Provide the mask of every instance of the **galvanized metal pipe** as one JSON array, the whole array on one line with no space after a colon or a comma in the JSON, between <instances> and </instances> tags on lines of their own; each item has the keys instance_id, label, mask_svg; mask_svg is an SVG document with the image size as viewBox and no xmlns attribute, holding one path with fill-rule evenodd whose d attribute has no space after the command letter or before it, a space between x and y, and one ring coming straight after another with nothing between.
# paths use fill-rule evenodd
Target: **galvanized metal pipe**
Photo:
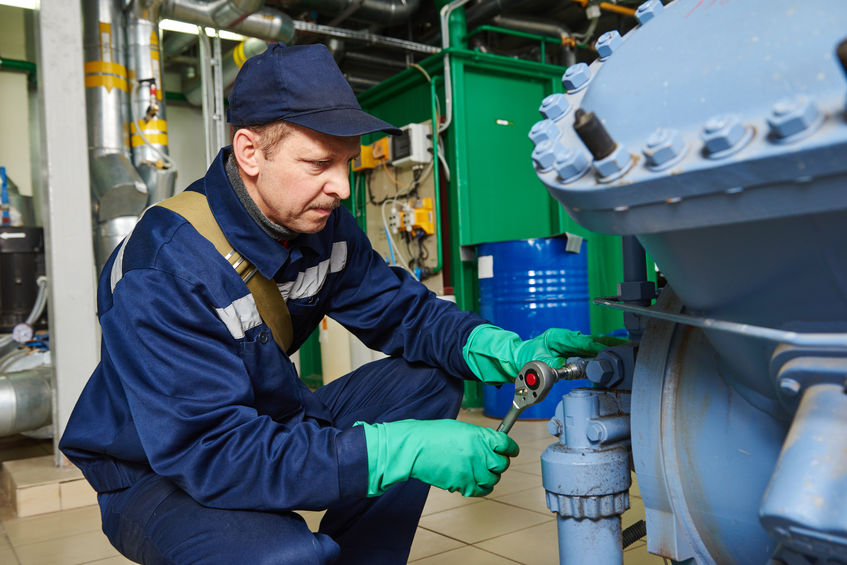
<instances>
[{"instance_id":1,"label":"galvanized metal pipe","mask_svg":"<svg viewBox=\"0 0 847 565\"><path fill-rule=\"evenodd\" d=\"M51 384L52 366L41 366L36 368L13 372L0 375L0 437L6 436L37 429L50 424L52 407L52 388Z\"/></svg>"},{"instance_id":2,"label":"galvanized metal pipe","mask_svg":"<svg viewBox=\"0 0 847 565\"><path fill-rule=\"evenodd\" d=\"M92 181L91 188L97 223L95 239L96 260L98 267L104 265L116 242L126 236L148 201L148 189L130 161L130 152L125 127L129 121L127 98L129 87L127 76L125 53L125 35L122 21L121 0L84 0L82 5L84 30L83 43L89 160ZM105 241L101 236L104 230L113 231L109 226L116 218L132 218L133 222L124 222L120 225L126 230Z\"/></svg>"},{"instance_id":3,"label":"galvanized metal pipe","mask_svg":"<svg viewBox=\"0 0 847 565\"><path fill-rule=\"evenodd\" d=\"M267 47L267 43L261 39L253 38L249 38L226 53L222 58L221 83L224 89L232 85L238 72L246 59L265 51ZM202 77L190 82L185 91L185 96L190 103L196 105L201 105L203 96L202 81Z\"/></svg>"},{"instance_id":4,"label":"galvanized metal pipe","mask_svg":"<svg viewBox=\"0 0 847 565\"><path fill-rule=\"evenodd\" d=\"M290 17L278 10L262 7L263 0L219 0L208 2L193 0L166 0L157 14L161 17L198 25L234 31L244 35L270 41L290 42L294 35L294 25Z\"/></svg>"}]
</instances>

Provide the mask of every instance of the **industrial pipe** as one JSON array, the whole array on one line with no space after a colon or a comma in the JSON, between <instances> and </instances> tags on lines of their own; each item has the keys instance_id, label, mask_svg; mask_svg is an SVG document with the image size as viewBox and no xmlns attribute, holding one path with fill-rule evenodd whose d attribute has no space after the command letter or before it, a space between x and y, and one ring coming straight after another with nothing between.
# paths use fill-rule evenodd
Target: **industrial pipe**
<instances>
[{"instance_id":1,"label":"industrial pipe","mask_svg":"<svg viewBox=\"0 0 847 565\"><path fill-rule=\"evenodd\" d=\"M498 15L493 18L492 23L497 26L509 29L538 35L547 37L558 38L561 43L563 51L563 66L569 66L575 64L576 60L574 50L566 45L572 34L570 30L563 26L555 22L525 18L521 18ZM544 56L540 62L544 62Z\"/></svg>"},{"instance_id":2,"label":"industrial pipe","mask_svg":"<svg viewBox=\"0 0 847 565\"><path fill-rule=\"evenodd\" d=\"M262 40L254 38L249 38L242 42L223 56L221 76L223 89L225 89L232 85L238 72L246 59L259 54L265 51L267 47L267 43ZM186 98L190 103L198 106L202 104L203 92L201 79L197 78L188 85L185 91Z\"/></svg>"},{"instance_id":3,"label":"industrial pipe","mask_svg":"<svg viewBox=\"0 0 847 565\"><path fill-rule=\"evenodd\" d=\"M35 430L51 423L52 392L51 381L52 367L45 365L20 371L11 372L0 375L0 437L7 436L23 432Z\"/></svg>"},{"instance_id":4,"label":"industrial pipe","mask_svg":"<svg viewBox=\"0 0 847 565\"><path fill-rule=\"evenodd\" d=\"M421 0L288 0L281 3L287 11L315 11L321 14L335 17L332 25L337 25L347 17L352 17L356 19L385 26L391 26L406 22L418 9Z\"/></svg>"},{"instance_id":5,"label":"industrial pipe","mask_svg":"<svg viewBox=\"0 0 847 565\"><path fill-rule=\"evenodd\" d=\"M83 43L87 119L88 129L89 161L92 174L92 197L98 234L116 218L127 217L136 218L146 206L148 198L147 187L130 161L130 152L125 133L125 124L129 122L127 98L128 86L125 56L125 39L120 0L83 0L84 30ZM98 267L104 264L113 247L95 235L95 246ZM133 221L117 238L121 239L132 229Z\"/></svg>"},{"instance_id":6,"label":"industrial pipe","mask_svg":"<svg viewBox=\"0 0 847 565\"><path fill-rule=\"evenodd\" d=\"M294 27L291 18L282 12L269 8L262 8L263 0L219 0L211 2L204 2L196 0L165 0L159 11L159 17L220 29L227 29L248 36L271 41L290 42L294 35Z\"/></svg>"},{"instance_id":7,"label":"industrial pipe","mask_svg":"<svg viewBox=\"0 0 847 565\"><path fill-rule=\"evenodd\" d=\"M312 23L303 21L296 20L293 22L295 30L325 36L358 41L370 44L429 54L437 53L439 48L428 45L414 42L360 31L356 31Z\"/></svg>"}]
</instances>

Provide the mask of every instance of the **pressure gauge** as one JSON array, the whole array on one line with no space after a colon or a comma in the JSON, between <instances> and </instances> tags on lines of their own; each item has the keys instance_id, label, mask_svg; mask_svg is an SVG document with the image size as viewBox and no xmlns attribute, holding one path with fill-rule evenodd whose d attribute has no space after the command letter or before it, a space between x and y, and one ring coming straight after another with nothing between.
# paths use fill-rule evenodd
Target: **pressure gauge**
<instances>
[{"instance_id":1,"label":"pressure gauge","mask_svg":"<svg viewBox=\"0 0 847 565\"><path fill-rule=\"evenodd\" d=\"M34 331L31 325L24 323L18 323L13 329L12 334L13 340L21 344L24 344L31 341L34 335Z\"/></svg>"}]
</instances>

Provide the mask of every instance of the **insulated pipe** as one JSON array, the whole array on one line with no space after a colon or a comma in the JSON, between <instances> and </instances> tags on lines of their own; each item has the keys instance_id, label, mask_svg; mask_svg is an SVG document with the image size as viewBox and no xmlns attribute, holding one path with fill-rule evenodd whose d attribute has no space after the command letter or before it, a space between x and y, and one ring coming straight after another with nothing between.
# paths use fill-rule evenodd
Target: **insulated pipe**
<instances>
[{"instance_id":1,"label":"insulated pipe","mask_svg":"<svg viewBox=\"0 0 847 565\"><path fill-rule=\"evenodd\" d=\"M98 234L103 226L117 217L137 217L145 207L148 199L147 187L131 163L125 126L129 122L127 100L128 86L125 56L125 39L121 10L121 0L83 0L84 32L83 46L90 169L92 173L92 197ZM95 235L98 267L103 265L112 249L109 244L105 244ZM127 231L119 235L119 239L127 235Z\"/></svg>"},{"instance_id":2,"label":"insulated pipe","mask_svg":"<svg viewBox=\"0 0 847 565\"><path fill-rule=\"evenodd\" d=\"M406 22L418 9L421 0L288 0L283 2L283 6L287 11L296 10L301 11L305 10L316 11L321 14L334 17L346 12L348 17L385 26L391 26Z\"/></svg>"},{"instance_id":3,"label":"insulated pipe","mask_svg":"<svg viewBox=\"0 0 847 565\"><path fill-rule=\"evenodd\" d=\"M166 111L163 93L162 66L156 15L139 10L139 2L135 2L136 9L127 13L126 22L128 59L131 79L129 84L130 116L130 141L133 163L147 186L149 195L147 201L148 206L167 198L173 194L176 177L176 171L169 156ZM153 19L147 19L146 15L154 15Z\"/></svg>"},{"instance_id":4,"label":"insulated pipe","mask_svg":"<svg viewBox=\"0 0 847 565\"><path fill-rule=\"evenodd\" d=\"M51 423L52 391L51 382L52 366L41 366L30 369L7 373L0 375L0 437L7 436L23 432L35 430Z\"/></svg>"},{"instance_id":5,"label":"insulated pipe","mask_svg":"<svg viewBox=\"0 0 847 565\"><path fill-rule=\"evenodd\" d=\"M198 25L230 30L248 36L271 41L289 42L294 36L294 25L290 17L277 10L269 8L262 8L263 0L218 0L211 2L204 2L196 0L165 0L157 14L161 17Z\"/></svg>"},{"instance_id":6,"label":"insulated pipe","mask_svg":"<svg viewBox=\"0 0 847 565\"><path fill-rule=\"evenodd\" d=\"M159 13L160 17L217 28L227 28L240 22L263 7L264 0L215 0L206 2L194 0L165 0L161 6Z\"/></svg>"}]
</instances>

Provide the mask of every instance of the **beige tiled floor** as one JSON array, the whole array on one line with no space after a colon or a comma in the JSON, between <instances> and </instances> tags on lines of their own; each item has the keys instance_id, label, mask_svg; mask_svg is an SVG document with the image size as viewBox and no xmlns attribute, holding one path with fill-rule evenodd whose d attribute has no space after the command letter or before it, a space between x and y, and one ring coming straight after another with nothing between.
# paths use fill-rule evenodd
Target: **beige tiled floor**
<instances>
[{"instance_id":1,"label":"beige tiled floor","mask_svg":"<svg viewBox=\"0 0 847 565\"><path fill-rule=\"evenodd\" d=\"M555 565L558 560L555 516L547 509L541 484L540 455L552 441L546 430L546 422L519 421L510 434L520 445L521 451L492 494L483 498L467 498L436 489L431 490L412 548L409 562L418 565ZM0 500L0 565L117 565L131 562L119 555L110 545L100 530L99 510L95 506L25 518L15 518L7 502ZM0 438L0 461L51 453L50 443L31 440ZM663 559L647 553L645 543L641 540L624 553L624 565L663 565ZM631 492L631 508L623 517L624 528L643 517L643 504L635 487ZM464 411L459 419L494 428L498 422L474 411ZM321 516L320 512L303 512L312 529L316 528Z\"/></svg>"}]
</instances>

